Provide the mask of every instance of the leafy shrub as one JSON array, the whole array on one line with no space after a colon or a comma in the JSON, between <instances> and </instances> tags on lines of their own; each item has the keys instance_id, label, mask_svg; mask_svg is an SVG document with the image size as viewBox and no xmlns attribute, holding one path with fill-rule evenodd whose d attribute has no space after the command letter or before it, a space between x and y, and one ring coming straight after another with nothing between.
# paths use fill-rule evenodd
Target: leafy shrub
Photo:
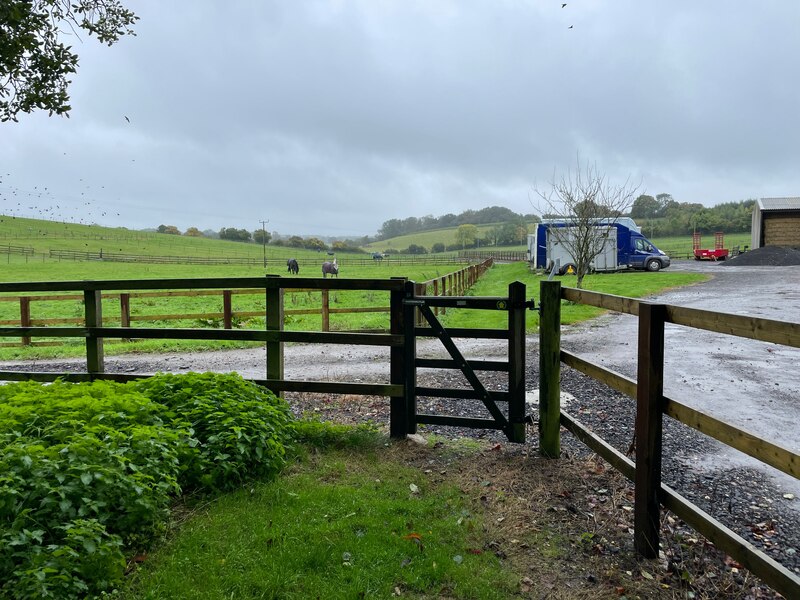
<instances>
[{"instance_id":1,"label":"leafy shrub","mask_svg":"<svg viewBox=\"0 0 800 600\"><path fill-rule=\"evenodd\" d=\"M273 474L281 467L292 431L289 406L270 392L235 375L194 374L160 375L148 380L124 384L100 381L78 385L57 381L51 385L28 382L0 386L0 596L14 598L87 598L112 590L123 576L125 563L121 549L145 544L165 523L171 499L184 487L231 488L251 476Z\"/></svg>"},{"instance_id":2,"label":"leafy shrub","mask_svg":"<svg viewBox=\"0 0 800 600\"><path fill-rule=\"evenodd\" d=\"M179 453L181 471L178 482L185 488L231 489L252 476L271 475L279 471L285 462L286 445L290 440L291 413L287 404L268 390L244 379L237 374L190 373L182 375L162 374L131 384L152 400L168 407L173 419L173 425L178 429L189 428L190 437Z\"/></svg>"},{"instance_id":3,"label":"leafy shrub","mask_svg":"<svg viewBox=\"0 0 800 600\"><path fill-rule=\"evenodd\" d=\"M59 598L82 597L106 588L122 576L120 546L123 540L134 542L162 527L172 495L178 492L178 448L180 440L188 437L188 432L168 430L160 416L166 410L128 386L107 382L74 385L58 381L48 386L30 382L0 386L0 527L4 533L0 541L0 590L18 598L50 597Z\"/></svg>"},{"instance_id":4,"label":"leafy shrub","mask_svg":"<svg viewBox=\"0 0 800 600\"><path fill-rule=\"evenodd\" d=\"M119 536L109 534L104 526L95 519L77 519L62 525L56 525L48 535L43 529L7 531L0 538L0 563L5 582L0 590L8 593L10 597L21 599L51 598L58 599L94 597L104 592L110 592L120 583L126 563L121 550L122 542Z\"/></svg>"}]
</instances>

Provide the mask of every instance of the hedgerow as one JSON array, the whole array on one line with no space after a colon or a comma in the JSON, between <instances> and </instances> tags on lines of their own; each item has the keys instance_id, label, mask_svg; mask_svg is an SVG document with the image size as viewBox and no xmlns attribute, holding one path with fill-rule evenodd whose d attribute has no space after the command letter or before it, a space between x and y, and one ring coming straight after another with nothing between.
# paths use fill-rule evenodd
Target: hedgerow
<instances>
[{"instance_id":1,"label":"hedgerow","mask_svg":"<svg viewBox=\"0 0 800 600\"><path fill-rule=\"evenodd\" d=\"M170 502L186 488L208 491L231 488L251 477L275 474L283 464L291 417L287 405L271 393L234 375L194 374L158 376L129 384L102 382L72 384L58 381L50 385L27 382L0 386L0 596L14 598L88 598L113 590L122 578L125 566L124 553L145 546L166 523Z\"/></svg>"}]
</instances>

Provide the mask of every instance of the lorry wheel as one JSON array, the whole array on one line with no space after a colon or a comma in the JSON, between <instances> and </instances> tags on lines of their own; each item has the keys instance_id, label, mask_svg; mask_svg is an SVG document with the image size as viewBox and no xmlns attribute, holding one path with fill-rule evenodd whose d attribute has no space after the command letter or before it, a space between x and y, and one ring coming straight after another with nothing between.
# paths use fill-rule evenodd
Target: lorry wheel
<instances>
[{"instance_id":1,"label":"lorry wheel","mask_svg":"<svg viewBox=\"0 0 800 600\"><path fill-rule=\"evenodd\" d=\"M577 270L576 266L572 263L568 263L562 267L559 273L559 275L575 274Z\"/></svg>"},{"instance_id":2,"label":"lorry wheel","mask_svg":"<svg viewBox=\"0 0 800 600\"><path fill-rule=\"evenodd\" d=\"M660 270L661 269L661 265L660 261L654 259L649 261L648 262L646 266L647 270L651 272L656 272Z\"/></svg>"}]
</instances>

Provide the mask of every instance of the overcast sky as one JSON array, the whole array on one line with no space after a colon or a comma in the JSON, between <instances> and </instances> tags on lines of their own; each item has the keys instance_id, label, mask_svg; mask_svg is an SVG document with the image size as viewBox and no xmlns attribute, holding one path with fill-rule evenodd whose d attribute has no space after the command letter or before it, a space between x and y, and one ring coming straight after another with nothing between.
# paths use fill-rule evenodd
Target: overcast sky
<instances>
[{"instance_id":1,"label":"overcast sky","mask_svg":"<svg viewBox=\"0 0 800 600\"><path fill-rule=\"evenodd\" d=\"M191 1L131 0L125 3L140 16L136 34L109 48L86 36L71 41L81 59L71 87L72 118L32 114L0 125L0 212L139 228L170 224L182 229L261 228L286 234L342 236L373 235L387 219L435 215L500 204L520 213L536 212L533 191L574 165L578 154L620 185L629 178L647 194L671 193L677 201L710 205L756 197L800 195L800 1L586 0L562 2L534 0Z\"/></svg>"}]
</instances>

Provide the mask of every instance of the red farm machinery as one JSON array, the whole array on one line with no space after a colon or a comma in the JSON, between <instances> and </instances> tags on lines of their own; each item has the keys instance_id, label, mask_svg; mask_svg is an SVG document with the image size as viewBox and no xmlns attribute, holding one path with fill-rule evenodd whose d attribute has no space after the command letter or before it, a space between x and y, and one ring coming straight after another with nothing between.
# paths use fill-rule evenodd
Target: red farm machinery
<instances>
[{"instance_id":1,"label":"red farm machinery","mask_svg":"<svg viewBox=\"0 0 800 600\"><path fill-rule=\"evenodd\" d=\"M725 260L729 254L729 250L724 247L724 236L723 232L714 232L715 240L714 249L702 249L701 234L696 231L693 235L693 251L695 260L713 260L711 261Z\"/></svg>"}]
</instances>

